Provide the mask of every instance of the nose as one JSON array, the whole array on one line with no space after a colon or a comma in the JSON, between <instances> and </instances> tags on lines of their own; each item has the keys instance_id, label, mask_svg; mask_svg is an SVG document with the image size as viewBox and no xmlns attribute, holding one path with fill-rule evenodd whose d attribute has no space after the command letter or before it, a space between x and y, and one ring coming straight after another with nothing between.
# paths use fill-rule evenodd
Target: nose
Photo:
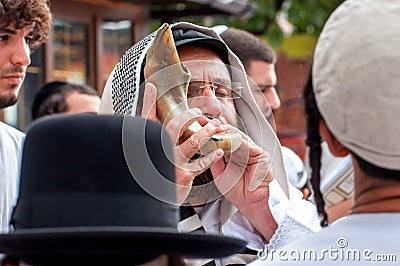
<instances>
[{"instance_id":1,"label":"nose","mask_svg":"<svg viewBox=\"0 0 400 266\"><path fill-rule=\"evenodd\" d=\"M272 110L276 110L277 109L281 106L281 102L277 93L276 89L273 86L272 88L264 92L264 95L267 100L269 105Z\"/></svg>"},{"instance_id":2,"label":"nose","mask_svg":"<svg viewBox=\"0 0 400 266\"><path fill-rule=\"evenodd\" d=\"M15 42L15 43L12 49L11 60L12 64L17 65L27 66L30 65L31 61L30 56L30 49L28 44L26 43L25 38L22 38Z\"/></svg>"},{"instance_id":3,"label":"nose","mask_svg":"<svg viewBox=\"0 0 400 266\"><path fill-rule=\"evenodd\" d=\"M221 112L221 103L216 97L214 91L213 85L211 84L206 84L208 85L204 85L202 92L201 97L196 97L189 99L189 107L192 108L199 108L202 112L205 115L218 118Z\"/></svg>"},{"instance_id":4,"label":"nose","mask_svg":"<svg viewBox=\"0 0 400 266\"><path fill-rule=\"evenodd\" d=\"M214 84L210 83L212 84L206 84L201 87L202 89L202 96L207 97L212 97L216 98L215 93L215 91Z\"/></svg>"}]
</instances>

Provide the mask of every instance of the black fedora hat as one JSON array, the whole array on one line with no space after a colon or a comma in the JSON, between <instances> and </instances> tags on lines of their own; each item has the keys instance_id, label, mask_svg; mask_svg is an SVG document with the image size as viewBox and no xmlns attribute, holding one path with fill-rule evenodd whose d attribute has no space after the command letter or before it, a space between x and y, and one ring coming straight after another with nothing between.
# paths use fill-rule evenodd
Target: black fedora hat
<instances>
[{"instance_id":1,"label":"black fedora hat","mask_svg":"<svg viewBox=\"0 0 400 266\"><path fill-rule=\"evenodd\" d=\"M228 256L243 249L246 243L242 240L220 236L181 233L177 231L178 207L175 203L176 186L164 186L163 182L174 184L175 170L172 160L172 145L167 133L158 123L138 118L82 114L80 115L55 115L37 121L28 131L24 145L21 168L20 193L11 221L13 228L12 232L0 235L0 252L21 257L26 262L33 265L133 265L143 263L163 254L179 255L190 258L216 258ZM147 180L155 186L160 186L159 194L146 191L146 184L142 185L142 180Z\"/></svg>"}]
</instances>

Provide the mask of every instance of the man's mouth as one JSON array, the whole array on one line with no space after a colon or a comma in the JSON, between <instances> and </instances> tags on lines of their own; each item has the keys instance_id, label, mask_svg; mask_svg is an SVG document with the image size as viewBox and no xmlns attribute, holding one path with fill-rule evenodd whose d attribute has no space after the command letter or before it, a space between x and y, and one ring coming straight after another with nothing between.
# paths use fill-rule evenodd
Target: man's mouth
<instances>
[{"instance_id":1,"label":"man's mouth","mask_svg":"<svg viewBox=\"0 0 400 266\"><path fill-rule=\"evenodd\" d=\"M1 78L6 79L7 79L9 83L16 84L17 84L21 83L24 79L25 75L22 73L14 73L12 74L8 74L0 76Z\"/></svg>"}]
</instances>

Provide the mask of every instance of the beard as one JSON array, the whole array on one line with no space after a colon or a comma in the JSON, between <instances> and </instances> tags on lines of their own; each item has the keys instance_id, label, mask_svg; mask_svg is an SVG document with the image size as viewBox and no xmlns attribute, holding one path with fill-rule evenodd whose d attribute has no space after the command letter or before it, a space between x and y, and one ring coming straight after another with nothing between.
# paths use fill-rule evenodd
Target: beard
<instances>
[{"instance_id":1,"label":"beard","mask_svg":"<svg viewBox=\"0 0 400 266\"><path fill-rule=\"evenodd\" d=\"M17 102L20 89L21 89L22 84L6 84L8 85L4 85L4 87L0 87L0 108L5 108L13 105ZM14 66L9 68L3 69L0 73L0 77L4 77L8 75L13 73L24 74L26 73L24 68L20 66Z\"/></svg>"},{"instance_id":2,"label":"beard","mask_svg":"<svg viewBox=\"0 0 400 266\"><path fill-rule=\"evenodd\" d=\"M6 91L0 92L0 107L1 109L4 108L11 106L17 103L18 97L18 93L19 87L18 85L12 85L8 87L7 86Z\"/></svg>"},{"instance_id":3,"label":"beard","mask_svg":"<svg viewBox=\"0 0 400 266\"><path fill-rule=\"evenodd\" d=\"M188 196L187 195L187 200L192 206L196 206L205 204L223 196L216 186L212 176L211 170L207 169L206 171L202 173L195 177L193 184Z\"/></svg>"}]
</instances>

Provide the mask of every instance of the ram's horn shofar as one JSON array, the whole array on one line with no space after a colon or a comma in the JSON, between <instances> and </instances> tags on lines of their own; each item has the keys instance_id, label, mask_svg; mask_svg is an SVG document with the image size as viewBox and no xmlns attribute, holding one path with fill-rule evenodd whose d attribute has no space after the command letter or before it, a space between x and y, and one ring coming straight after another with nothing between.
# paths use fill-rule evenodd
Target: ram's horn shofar
<instances>
[{"instance_id":1,"label":"ram's horn shofar","mask_svg":"<svg viewBox=\"0 0 400 266\"><path fill-rule=\"evenodd\" d=\"M146 55L146 61L144 71L145 82L153 83L157 89L157 101L156 105L157 111L157 119L163 123L167 122L172 118L177 116L184 111L189 109L187 102L187 90L191 76L189 71L180 61L175 45L171 29L168 24L164 24L158 31L154 40ZM238 148L242 142L241 133L231 131L229 132L223 132L216 134L207 142L203 144L199 150L199 153L206 154L220 147L225 154L229 154ZM187 139L195 132L201 129L201 125L195 122L183 133L179 141L181 143Z\"/></svg>"}]
</instances>

